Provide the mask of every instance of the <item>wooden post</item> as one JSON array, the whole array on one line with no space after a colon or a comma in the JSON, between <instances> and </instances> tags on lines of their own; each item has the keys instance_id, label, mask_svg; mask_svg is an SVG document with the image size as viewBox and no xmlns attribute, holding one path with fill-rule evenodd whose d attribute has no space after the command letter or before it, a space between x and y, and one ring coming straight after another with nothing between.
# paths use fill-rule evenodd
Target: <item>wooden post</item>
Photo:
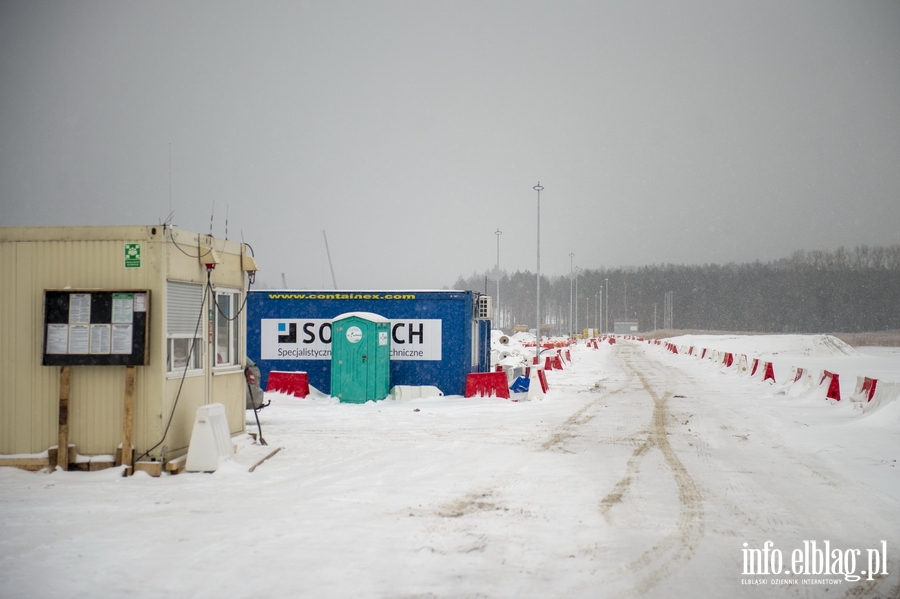
<instances>
[{"instance_id":1,"label":"wooden post","mask_svg":"<svg viewBox=\"0 0 900 599\"><path fill-rule=\"evenodd\" d=\"M135 400L134 393L136 371L134 366L126 366L125 396L122 439L121 460L121 464L130 467L133 465L132 438L133 434Z\"/></svg>"},{"instance_id":2,"label":"wooden post","mask_svg":"<svg viewBox=\"0 0 900 599\"><path fill-rule=\"evenodd\" d=\"M68 409L70 389L70 366L61 366L60 375L59 408L58 443L57 456L57 465L64 470L68 470Z\"/></svg>"}]
</instances>

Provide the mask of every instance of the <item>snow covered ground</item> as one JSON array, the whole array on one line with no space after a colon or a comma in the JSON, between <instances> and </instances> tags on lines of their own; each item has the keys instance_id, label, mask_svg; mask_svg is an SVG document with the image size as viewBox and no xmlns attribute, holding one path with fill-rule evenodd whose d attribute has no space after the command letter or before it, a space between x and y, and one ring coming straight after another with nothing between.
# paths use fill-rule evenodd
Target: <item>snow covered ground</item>
<instances>
[{"instance_id":1,"label":"snow covered ground","mask_svg":"<svg viewBox=\"0 0 900 599\"><path fill-rule=\"evenodd\" d=\"M226 462L213 474L121 478L120 471L31 473L0 467L0 597L388 597L900 597L900 401L890 401L865 414L846 401L836 405L810 392L794 397L784 389L691 356L672 354L660 346L622 340L596 349L577 346L566 370L547 372L552 391L543 401L515 402L492 398L444 397L354 405L270 395L274 403L259 414L269 448L253 447L248 436L238 439L244 461ZM721 341L723 350L816 361L838 372L848 366L900 381L900 353L845 350L804 336L770 348L771 337L704 338L707 348ZM282 450L249 474L246 464L278 446ZM769 575L747 560L764 556ZM828 571L820 566L828 543ZM247 431L256 430L250 411Z\"/></svg>"}]
</instances>

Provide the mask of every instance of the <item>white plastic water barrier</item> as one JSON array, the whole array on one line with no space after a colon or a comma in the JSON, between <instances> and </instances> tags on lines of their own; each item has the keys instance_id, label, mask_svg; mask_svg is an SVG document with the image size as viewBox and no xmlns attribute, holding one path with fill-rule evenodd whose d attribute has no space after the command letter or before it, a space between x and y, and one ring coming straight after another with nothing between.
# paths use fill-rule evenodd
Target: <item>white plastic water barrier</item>
<instances>
[{"instance_id":1,"label":"white plastic water barrier","mask_svg":"<svg viewBox=\"0 0 900 599\"><path fill-rule=\"evenodd\" d=\"M185 466L185 470L191 472L212 472L217 470L220 458L233 459L233 451L230 432L225 412L225 406L219 402L202 406L197 409Z\"/></svg>"},{"instance_id":2,"label":"white plastic water barrier","mask_svg":"<svg viewBox=\"0 0 900 599\"><path fill-rule=\"evenodd\" d=\"M395 400L409 400L413 399L443 396L443 392L438 388L434 386L415 386L399 385L391 388L390 393L391 398Z\"/></svg>"}]
</instances>

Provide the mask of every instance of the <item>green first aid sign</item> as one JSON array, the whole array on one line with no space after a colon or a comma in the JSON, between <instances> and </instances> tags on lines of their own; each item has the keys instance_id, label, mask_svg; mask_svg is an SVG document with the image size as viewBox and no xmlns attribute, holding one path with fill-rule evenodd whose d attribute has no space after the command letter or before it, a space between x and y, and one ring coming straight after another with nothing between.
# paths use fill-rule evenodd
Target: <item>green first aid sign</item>
<instances>
[{"instance_id":1,"label":"green first aid sign","mask_svg":"<svg viewBox=\"0 0 900 599\"><path fill-rule=\"evenodd\" d=\"M125 268L141 268L141 243L126 243L124 247L125 252L124 261Z\"/></svg>"}]
</instances>

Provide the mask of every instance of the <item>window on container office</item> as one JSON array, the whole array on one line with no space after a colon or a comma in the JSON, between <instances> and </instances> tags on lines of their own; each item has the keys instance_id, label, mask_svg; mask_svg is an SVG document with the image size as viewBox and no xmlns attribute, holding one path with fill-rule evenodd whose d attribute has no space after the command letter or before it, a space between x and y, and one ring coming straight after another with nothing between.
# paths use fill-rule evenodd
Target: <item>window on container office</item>
<instances>
[{"instance_id":1,"label":"window on container office","mask_svg":"<svg viewBox=\"0 0 900 599\"><path fill-rule=\"evenodd\" d=\"M215 295L217 307L216 312L215 342L216 354L216 366L220 367L227 366L236 366L240 364L239 357L239 321L238 314L240 303L240 291L227 289L217 289Z\"/></svg>"},{"instance_id":2,"label":"window on container office","mask_svg":"<svg viewBox=\"0 0 900 599\"><path fill-rule=\"evenodd\" d=\"M202 372L203 331L204 325L202 318L204 288L201 284L167 281L167 297L166 301L167 317L167 372L180 375L187 368L188 373Z\"/></svg>"}]
</instances>

